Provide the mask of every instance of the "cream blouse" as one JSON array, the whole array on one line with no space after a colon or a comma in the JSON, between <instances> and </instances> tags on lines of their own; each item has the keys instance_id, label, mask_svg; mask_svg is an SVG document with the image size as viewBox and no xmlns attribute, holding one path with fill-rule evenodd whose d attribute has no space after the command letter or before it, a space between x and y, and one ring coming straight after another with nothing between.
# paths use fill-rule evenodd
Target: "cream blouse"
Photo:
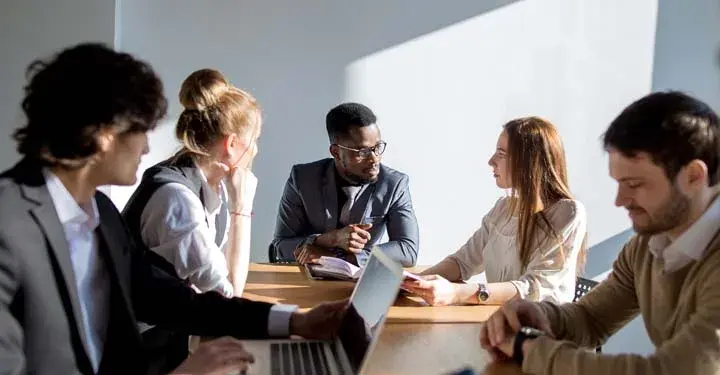
<instances>
[{"instance_id":1,"label":"cream blouse","mask_svg":"<svg viewBox=\"0 0 720 375\"><path fill-rule=\"evenodd\" d=\"M460 267L462 279L465 280L484 271L488 283L499 282L510 282L515 285L521 298L536 301L548 301L558 303L573 301L576 278L576 266L579 252L586 234L587 217L584 207L579 201L567 199L561 200L546 209L545 214L559 236L562 242L540 231L536 231L534 241L536 247L526 268L521 266L517 241L518 217L509 215L510 197L505 197L498 200L495 205L483 219L481 228L455 253L447 258L454 260Z\"/></svg>"}]
</instances>

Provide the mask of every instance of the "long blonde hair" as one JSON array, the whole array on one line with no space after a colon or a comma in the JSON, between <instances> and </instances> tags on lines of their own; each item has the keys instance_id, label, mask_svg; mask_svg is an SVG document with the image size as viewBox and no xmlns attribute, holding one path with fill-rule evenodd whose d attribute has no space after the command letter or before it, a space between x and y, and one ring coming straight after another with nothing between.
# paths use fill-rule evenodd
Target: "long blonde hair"
<instances>
[{"instance_id":1,"label":"long blonde hair","mask_svg":"<svg viewBox=\"0 0 720 375\"><path fill-rule=\"evenodd\" d=\"M518 215L518 226L517 239L521 264L526 268L533 253L538 244L532 242L537 230L542 230L550 240L562 241L543 210L563 199L573 199L568 183L566 162L564 148L560 137L556 129L549 121L536 117L526 117L512 120L503 126L508 138L508 155L511 174L512 198L509 211ZM577 261L576 273L580 274L585 264L587 239L585 236Z\"/></svg>"},{"instance_id":2,"label":"long blonde hair","mask_svg":"<svg viewBox=\"0 0 720 375\"><path fill-rule=\"evenodd\" d=\"M179 153L188 153L196 157L210 157L209 148L223 137L233 134L240 136L254 136L259 133L262 122L262 114L260 106L252 95L230 84L227 80L219 71L211 69L201 69L190 74L184 81L180 90L179 99L184 108L178 120L176 128L176 137L183 143L183 148Z\"/></svg>"}]
</instances>

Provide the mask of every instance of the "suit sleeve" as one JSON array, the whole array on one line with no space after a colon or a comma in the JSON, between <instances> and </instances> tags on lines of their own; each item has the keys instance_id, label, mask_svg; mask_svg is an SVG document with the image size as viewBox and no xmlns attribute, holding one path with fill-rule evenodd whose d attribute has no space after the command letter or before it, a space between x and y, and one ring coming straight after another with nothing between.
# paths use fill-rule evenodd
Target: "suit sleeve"
<instances>
[{"instance_id":1,"label":"suit sleeve","mask_svg":"<svg viewBox=\"0 0 720 375\"><path fill-rule=\"evenodd\" d=\"M132 302L138 320L172 330L203 336L233 336L237 338L268 338L268 317L272 304L252 301L241 298L227 298L215 291L197 293L177 279L154 267L145 258L138 248L132 259Z\"/></svg>"},{"instance_id":2,"label":"suit sleeve","mask_svg":"<svg viewBox=\"0 0 720 375\"><path fill-rule=\"evenodd\" d=\"M0 239L0 374L14 375L24 373L25 359L23 348L24 337L22 328L19 321L13 316L12 309L12 305L18 290L18 268L16 260L10 250Z\"/></svg>"},{"instance_id":3,"label":"suit sleeve","mask_svg":"<svg viewBox=\"0 0 720 375\"><path fill-rule=\"evenodd\" d=\"M404 174L396 190L396 199L389 209L387 222L388 242L383 244L377 245L381 250L404 267L411 267L416 264L419 248L419 230L417 220L414 213L409 187L409 178Z\"/></svg>"},{"instance_id":4,"label":"suit sleeve","mask_svg":"<svg viewBox=\"0 0 720 375\"><path fill-rule=\"evenodd\" d=\"M313 239L320 234L305 235L306 229L310 227L306 212L294 176L294 168L286 183L280 203L275 227L274 238L271 244L271 252L280 260L295 260L294 250Z\"/></svg>"},{"instance_id":5,"label":"suit sleeve","mask_svg":"<svg viewBox=\"0 0 720 375\"><path fill-rule=\"evenodd\" d=\"M119 213L107 197L101 195L97 205L103 205L106 211L114 212L114 221L111 226L124 234L118 238L123 238L127 241L130 260L130 270L118 269L118 272L130 272L131 298L134 312L137 320L168 329L195 335L208 336L233 336L239 338L268 338L268 318L272 304L252 301L241 298L227 298L217 292L196 293L191 287L184 284L181 280L166 273L153 265L147 257L149 250L143 245L134 243ZM113 219L110 214L107 219Z\"/></svg>"}]
</instances>

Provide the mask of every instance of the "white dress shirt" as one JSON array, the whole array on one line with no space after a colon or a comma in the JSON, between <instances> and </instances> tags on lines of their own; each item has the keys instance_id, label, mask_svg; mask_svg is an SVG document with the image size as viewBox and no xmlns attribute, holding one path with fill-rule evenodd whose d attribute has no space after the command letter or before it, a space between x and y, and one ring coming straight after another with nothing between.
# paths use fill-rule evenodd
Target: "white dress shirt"
<instances>
[{"instance_id":1,"label":"white dress shirt","mask_svg":"<svg viewBox=\"0 0 720 375\"><path fill-rule=\"evenodd\" d=\"M664 272L671 273L682 268L686 265L693 261L701 259L713 238L720 228L720 198L716 197L708 208L695 223L694 223L681 235L673 241L665 234L660 234L652 236L648 242L649 250L653 256L664 261Z\"/></svg>"},{"instance_id":2,"label":"white dress shirt","mask_svg":"<svg viewBox=\"0 0 720 375\"><path fill-rule=\"evenodd\" d=\"M169 183L162 186L153 193L142 212L140 222L140 229L142 238L147 247L173 264L179 277L187 279L202 292L215 290L231 298L235 292L227 277L229 272L226 257L227 237L231 220L229 211L226 212L224 235L220 247L215 243L216 231L216 222L223 203L228 204L227 191L223 181L215 190L210 186L202 170L198 168L203 180L203 202L187 187L178 183ZM274 305L270 310L268 331L271 336L283 337L289 335L289 321L292 314L298 307L291 305ZM244 208L250 212L258 180L250 173L245 195L248 198ZM150 327L141 325L143 331Z\"/></svg>"},{"instance_id":3,"label":"white dress shirt","mask_svg":"<svg viewBox=\"0 0 720 375\"><path fill-rule=\"evenodd\" d=\"M99 252L98 238L95 230L99 224L99 214L94 197L90 203L80 206L57 176L45 168L43 172L49 192L59 219L62 225L69 250L78 293L79 304L82 315L82 322L86 335L87 349L94 371L98 372L106 336L109 317L109 308L110 286L106 266Z\"/></svg>"},{"instance_id":4,"label":"white dress shirt","mask_svg":"<svg viewBox=\"0 0 720 375\"><path fill-rule=\"evenodd\" d=\"M500 199L482 221L482 225L460 249L448 258L455 260L461 271L462 279L465 280L484 271L488 282L510 282L514 284L521 298L536 301L550 301L555 303L570 302L574 299L577 258L586 234L586 213L583 205L578 201L566 199L559 201L545 210L548 219L561 239L561 243L539 231L535 231L534 248L527 267L523 267L520 261L517 240L518 217L509 214L510 198L505 197Z\"/></svg>"},{"instance_id":5,"label":"white dress shirt","mask_svg":"<svg viewBox=\"0 0 720 375\"><path fill-rule=\"evenodd\" d=\"M187 279L202 292L214 290L228 297L233 297L233 288L228 279L228 268L225 251L230 220L228 213L224 211L226 224L221 247L216 244L216 224L222 203L226 201L223 184L217 188L221 191L220 195L204 180L202 192L205 206L200 200L188 187L178 183L169 183L162 186L153 193L142 212L140 222L141 237L148 248L162 256L173 265L180 278Z\"/></svg>"}]
</instances>

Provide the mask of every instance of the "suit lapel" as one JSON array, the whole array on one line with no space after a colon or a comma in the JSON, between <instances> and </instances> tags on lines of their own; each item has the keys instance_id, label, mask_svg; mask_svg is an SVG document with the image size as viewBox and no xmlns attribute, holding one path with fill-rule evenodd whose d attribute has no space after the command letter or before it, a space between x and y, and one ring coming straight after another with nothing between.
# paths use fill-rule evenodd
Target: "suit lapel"
<instances>
[{"instance_id":1,"label":"suit lapel","mask_svg":"<svg viewBox=\"0 0 720 375\"><path fill-rule=\"evenodd\" d=\"M334 161L330 160L328 167L326 170L323 180L322 192L325 210L325 233L335 229L339 218L337 216L338 212L337 191L335 178Z\"/></svg>"},{"instance_id":2,"label":"suit lapel","mask_svg":"<svg viewBox=\"0 0 720 375\"><path fill-rule=\"evenodd\" d=\"M126 251L127 240L118 238L117 234L118 228L113 228L107 219L108 215L104 215L103 209L99 205L100 217L99 233L101 237L99 240L100 244L99 249L103 254L107 264L107 268L113 278L117 281L117 285L122 295L124 304L127 308L127 312L131 317L133 322L135 319L134 314L131 308L131 300L129 291L131 281L130 276L127 272L119 272L127 268L124 263L128 262L124 255Z\"/></svg>"},{"instance_id":3,"label":"suit lapel","mask_svg":"<svg viewBox=\"0 0 720 375\"><path fill-rule=\"evenodd\" d=\"M44 183L30 186L22 183L21 188L25 197L39 205L31 210L31 214L37 222L42 230L50 247L50 255L53 261L53 265L57 267L62 277L68 297L71 312L74 319L75 327L80 334L80 339L84 348L85 356L88 352L87 334L84 330L83 319L79 301L76 281L71 260L70 252L63 228L56 211L49 192ZM40 177L44 180L39 170L37 170ZM58 287L62 291L62 284Z\"/></svg>"}]
</instances>

